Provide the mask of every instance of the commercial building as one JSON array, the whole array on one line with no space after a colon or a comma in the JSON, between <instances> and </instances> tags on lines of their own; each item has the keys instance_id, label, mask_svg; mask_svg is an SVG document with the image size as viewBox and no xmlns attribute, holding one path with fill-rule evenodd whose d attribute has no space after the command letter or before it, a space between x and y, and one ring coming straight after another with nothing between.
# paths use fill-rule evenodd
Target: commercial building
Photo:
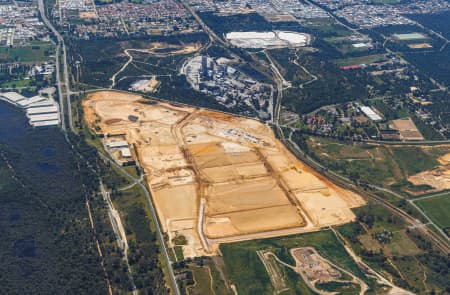
<instances>
[{"instance_id":1,"label":"commercial building","mask_svg":"<svg viewBox=\"0 0 450 295\"><path fill-rule=\"evenodd\" d=\"M45 114L58 113L58 107L56 106L48 106L44 107L37 107L29 108L26 110L27 116L41 114Z\"/></svg>"},{"instance_id":2,"label":"commercial building","mask_svg":"<svg viewBox=\"0 0 450 295\"><path fill-rule=\"evenodd\" d=\"M30 123L32 124L36 122L45 121L50 121L59 120L59 114L57 113L54 113L50 114L46 114L30 115L29 118Z\"/></svg>"},{"instance_id":3,"label":"commercial building","mask_svg":"<svg viewBox=\"0 0 450 295\"><path fill-rule=\"evenodd\" d=\"M7 92L3 93L0 93L0 99L13 105L21 108L25 111L28 118L31 126L36 127L59 126L60 120L59 107L55 100L51 98L47 98L39 95L28 98L16 92Z\"/></svg>"},{"instance_id":4,"label":"commercial building","mask_svg":"<svg viewBox=\"0 0 450 295\"><path fill-rule=\"evenodd\" d=\"M379 115L371 108L367 106L361 106L360 108L363 113L371 120L375 122L383 120L383 118Z\"/></svg>"},{"instance_id":5,"label":"commercial building","mask_svg":"<svg viewBox=\"0 0 450 295\"><path fill-rule=\"evenodd\" d=\"M7 92L5 93L1 93L0 96L3 100L13 104L17 106L19 102L26 100L26 97L25 97L20 94L16 92Z\"/></svg>"}]
</instances>

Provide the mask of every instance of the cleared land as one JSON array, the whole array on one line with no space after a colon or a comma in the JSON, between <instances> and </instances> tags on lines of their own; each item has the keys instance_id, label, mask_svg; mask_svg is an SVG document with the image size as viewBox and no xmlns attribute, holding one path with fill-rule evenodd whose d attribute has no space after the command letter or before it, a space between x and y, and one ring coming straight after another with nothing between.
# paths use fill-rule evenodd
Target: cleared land
<instances>
[{"instance_id":1,"label":"cleared land","mask_svg":"<svg viewBox=\"0 0 450 295\"><path fill-rule=\"evenodd\" d=\"M185 235L188 244L182 247L184 256L189 257L214 253L220 243L314 231L325 226L348 223L356 218L351 209L365 204L360 196L336 186L307 167L297 159L277 140L269 127L257 121L216 112L143 99L141 96L110 91L102 91L90 95L83 103L85 118L93 132L104 135L125 137L145 172L163 229L168 233L170 242L176 235Z\"/></svg>"},{"instance_id":2,"label":"cleared land","mask_svg":"<svg viewBox=\"0 0 450 295\"><path fill-rule=\"evenodd\" d=\"M412 49L419 49L432 48L433 46L427 43L417 43L413 44L408 44L407 46Z\"/></svg>"},{"instance_id":3,"label":"cleared land","mask_svg":"<svg viewBox=\"0 0 450 295\"><path fill-rule=\"evenodd\" d=\"M450 153L439 158L438 160L441 165L434 169L421 172L421 173L416 174L409 177L408 180L415 185L428 185L432 187L437 191L450 189Z\"/></svg>"}]
</instances>

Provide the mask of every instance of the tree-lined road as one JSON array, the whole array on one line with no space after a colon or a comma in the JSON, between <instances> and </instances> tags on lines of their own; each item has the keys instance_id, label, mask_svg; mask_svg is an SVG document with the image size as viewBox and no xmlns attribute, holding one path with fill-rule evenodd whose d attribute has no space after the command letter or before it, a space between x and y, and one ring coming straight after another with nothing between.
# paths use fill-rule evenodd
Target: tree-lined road
<instances>
[{"instance_id":1,"label":"tree-lined road","mask_svg":"<svg viewBox=\"0 0 450 295\"><path fill-rule=\"evenodd\" d=\"M57 40L56 65L58 90L61 113L62 130L66 135L66 139L68 140L66 123L65 122L65 101L67 105L67 115L70 130L75 134L77 133L73 125L70 97L71 89L70 91L69 73L67 59L67 52L63 37L61 35L47 18L45 6L43 0L38 0L38 6L41 18L44 23L55 36ZM107 160L115 166L124 174L141 187L145 195L149 205L151 213L160 242L164 259L165 261L169 276L171 287L175 295L181 295L180 290L179 290L168 253L164 238L156 213L149 191L147 189L140 179L135 178L120 166L112 160L100 153L99 153L101 157ZM60 63L61 61L63 64L63 69L62 76L61 78ZM65 92L61 89L63 85Z\"/></svg>"}]
</instances>

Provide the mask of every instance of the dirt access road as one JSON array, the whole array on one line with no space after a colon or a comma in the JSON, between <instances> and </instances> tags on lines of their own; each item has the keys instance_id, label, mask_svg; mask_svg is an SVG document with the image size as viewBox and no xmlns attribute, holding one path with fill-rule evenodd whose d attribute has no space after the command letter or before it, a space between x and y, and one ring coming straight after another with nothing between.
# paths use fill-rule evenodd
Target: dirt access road
<instances>
[{"instance_id":1,"label":"dirt access road","mask_svg":"<svg viewBox=\"0 0 450 295\"><path fill-rule=\"evenodd\" d=\"M133 149L136 159L145 172L163 230L169 235L169 245L175 236L184 235L188 244L182 247L185 257L215 254L219 243L285 235L316 230L326 226L348 223L356 218L350 209L365 204L359 195L337 186L309 168L296 158L278 141L270 128L258 121L212 111L148 100L136 95L110 91L93 92L83 103L85 118L93 132L107 136L111 139L124 137Z\"/></svg>"}]
</instances>

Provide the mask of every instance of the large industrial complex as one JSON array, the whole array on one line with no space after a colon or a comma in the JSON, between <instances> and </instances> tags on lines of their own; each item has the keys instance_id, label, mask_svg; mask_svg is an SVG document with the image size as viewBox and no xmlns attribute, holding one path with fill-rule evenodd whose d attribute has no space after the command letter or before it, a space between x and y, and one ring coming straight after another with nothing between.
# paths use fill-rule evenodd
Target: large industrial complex
<instances>
[{"instance_id":1,"label":"large industrial complex","mask_svg":"<svg viewBox=\"0 0 450 295\"><path fill-rule=\"evenodd\" d=\"M24 110L31 126L38 127L59 126L60 122L60 118L59 107L56 101L52 98L38 95L28 98L16 92L6 92L4 93L0 93L0 100L4 101L11 104Z\"/></svg>"}]
</instances>

